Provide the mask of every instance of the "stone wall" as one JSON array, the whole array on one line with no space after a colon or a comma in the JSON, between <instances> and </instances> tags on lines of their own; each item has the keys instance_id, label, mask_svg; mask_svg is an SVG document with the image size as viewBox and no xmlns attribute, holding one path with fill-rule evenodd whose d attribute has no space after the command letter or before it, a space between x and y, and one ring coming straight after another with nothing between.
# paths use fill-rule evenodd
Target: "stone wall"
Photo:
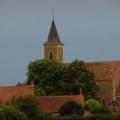
<instances>
[{"instance_id":1,"label":"stone wall","mask_svg":"<svg viewBox=\"0 0 120 120\"><path fill-rule=\"evenodd\" d=\"M107 81L97 81L98 86L100 87L100 92L99 90L98 96L100 97L101 101L104 100L105 102L105 104L109 104L111 101L112 99L113 101L113 81L109 80Z\"/></svg>"}]
</instances>

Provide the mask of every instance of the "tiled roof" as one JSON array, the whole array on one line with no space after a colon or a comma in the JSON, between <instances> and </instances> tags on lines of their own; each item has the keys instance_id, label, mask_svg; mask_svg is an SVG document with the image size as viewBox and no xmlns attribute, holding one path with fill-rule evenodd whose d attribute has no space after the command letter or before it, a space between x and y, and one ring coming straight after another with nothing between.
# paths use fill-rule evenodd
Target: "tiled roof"
<instances>
[{"instance_id":1,"label":"tiled roof","mask_svg":"<svg viewBox=\"0 0 120 120\"><path fill-rule=\"evenodd\" d=\"M88 68L88 69L93 71L95 75L95 79L98 80L113 80L115 74L117 70L118 66L120 63L120 61L105 61L103 62L87 62L85 63Z\"/></svg>"},{"instance_id":2,"label":"tiled roof","mask_svg":"<svg viewBox=\"0 0 120 120\"><path fill-rule=\"evenodd\" d=\"M53 19L51 26L48 37L47 42L46 40L45 44L59 44L63 45L63 44L60 40L56 27L54 20Z\"/></svg>"},{"instance_id":3,"label":"tiled roof","mask_svg":"<svg viewBox=\"0 0 120 120\"><path fill-rule=\"evenodd\" d=\"M28 94L34 95L34 86L30 85L25 85L27 86L5 86L1 87L0 85L0 100L5 101L9 101L15 96L29 95Z\"/></svg>"},{"instance_id":4,"label":"tiled roof","mask_svg":"<svg viewBox=\"0 0 120 120\"><path fill-rule=\"evenodd\" d=\"M70 101L75 101L82 105L84 105L84 97L81 95L74 95L76 96L72 95L74 96L36 96L36 98L38 101L40 109L46 112L50 112L55 113L59 112L60 108L65 102Z\"/></svg>"}]
</instances>

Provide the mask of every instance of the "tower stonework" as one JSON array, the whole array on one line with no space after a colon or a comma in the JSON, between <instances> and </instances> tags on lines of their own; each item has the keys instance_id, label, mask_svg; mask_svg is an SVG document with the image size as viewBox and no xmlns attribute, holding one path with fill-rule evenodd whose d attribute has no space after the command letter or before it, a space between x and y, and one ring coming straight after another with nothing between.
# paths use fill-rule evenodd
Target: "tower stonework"
<instances>
[{"instance_id":1,"label":"tower stonework","mask_svg":"<svg viewBox=\"0 0 120 120\"><path fill-rule=\"evenodd\" d=\"M51 59L56 60L59 62L63 62L63 49L64 45L60 40L56 27L54 20L53 18L51 26L47 40L44 44L44 58L50 60L50 59L53 60Z\"/></svg>"}]
</instances>

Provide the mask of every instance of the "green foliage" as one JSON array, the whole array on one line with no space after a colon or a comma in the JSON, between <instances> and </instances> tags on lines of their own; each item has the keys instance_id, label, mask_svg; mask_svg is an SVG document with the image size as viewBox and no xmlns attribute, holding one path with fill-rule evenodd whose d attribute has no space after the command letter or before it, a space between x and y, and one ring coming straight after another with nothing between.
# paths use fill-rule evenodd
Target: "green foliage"
<instances>
[{"instance_id":1,"label":"green foliage","mask_svg":"<svg viewBox=\"0 0 120 120\"><path fill-rule=\"evenodd\" d=\"M92 111L92 113L96 114L95 113L103 114L102 113L109 114L113 113L111 111L108 107L101 105L100 107L96 108L95 107Z\"/></svg>"},{"instance_id":2,"label":"green foliage","mask_svg":"<svg viewBox=\"0 0 120 120\"><path fill-rule=\"evenodd\" d=\"M35 116L34 120L52 120L53 118L52 114L43 112L38 111L36 116Z\"/></svg>"},{"instance_id":3,"label":"green foliage","mask_svg":"<svg viewBox=\"0 0 120 120\"><path fill-rule=\"evenodd\" d=\"M0 120L28 120L27 116L22 112L21 112L17 109L12 106L0 106Z\"/></svg>"},{"instance_id":4,"label":"green foliage","mask_svg":"<svg viewBox=\"0 0 120 120\"><path fill-rule=\"evenodd\" d=\"M33 118L37 115L38 108L37 107L37 102L35 98L33 96L29 95L27 96L19 96L12 99L12 105L13 105L22 112L24 112L28 117L32 119Z\"/></svg>"},{"instance_id":5,"label":"green foliage","mask_svg":"<svg viewBox=\"0 0 120 120\"><path fill-rule=\"evenodd\" d=\"M67 93L68 94L79 94L80 88L81 87L83 91L83 93L86 99L91 98L96 98L98 90L99 90L99 88L96 84L93 72L89 71L83 61L80 61L76 60L74 61L67 67L66 72L66 84L67 82L65 89L66 87Z\"/></svg>"},{"instance_id":6,"label":"green foliage","mask_svg":"<svg viewBox=\"0 0 120 120\"><path fill-rule=\"evenodd\" d=\"M84 118L83 120L114 120L112 115L108 114L110 115L106 114L95 114Z\"/></svg>"},{"instance_id":7,"label":"green foliage","mask_svg":"<svg viewBox=\"0 0 120 120\"><path fill-rule=\"evenodd\" d=\"M28 83L31 83L31 80L34 80L35 86L37 86L35 92L38 95L58 95L63 93L61 93L63 86L63 77L64 69L64 65L53 60L37 60L33 62L31 62L28 66L28 74L27 72L28 79Z\"/></svg>"},{"instance_id":8,"label":"green foliage","mask_svg":"<svg viewBox=\"0 0 120 120\"><path fill-rule=\"evenodd\" d=\"M86 101L86 105L89 106L90 109L93 114L97 114L97 113L101 114L105 113L106 114L111 114L111 113L110 109L105 106L101 105L100 102L94 99L89 99Z\"/></svg>"},{"instance_id":9,"label":"green foliage","mask_svg":"<svg viewBox=\"0 0 120 120\"><path fill-rule=\"evenodd\" d=\"M120 115L104 114L105 113L102 114L98 113L100 114L95 114L85 117L83 117L79 115L73 115L59 116L53 117L52 120L120 120ZM44 120L44 119L40 119L43 120ZM45 120L46 120L47 119L45 119Z\"/></svg>"},{"instance_id":10,"label":"green foliage","mask_svg":"<svg viewBox=\"0 0 120 120\"><path fill-rule=\"evenodd\" d=\"M89 107L91 110L96 109L100 107L101 107L101 105L99 101L94 99L89 99L86 101L86 105L89 106Z\"/></svg>"},{"instance_id":11,"label":"green foliage","mask_svg":"<svg viewBox=\"0 0 120 120\"><path fill-rule=\"evenodd\" d=\"M30 97L31 96L27 96L25 97L20 97L14 98L13 102L12 100L13 104L14 105L9 105L1 104L0 107L0 120L52 120L53 117L52 114L48 113L46 113L39 111L35 104L34 100L33 100L32 96ZM29 101L33 102L31 103L27 102ZM30 100L27 99L29 98ZM26 100L26 104L25 102ZM35 105L32 105L33 104ZM28 107L29 106L31 107Z\"/></svg>"},{"instance_id":12,"label":"green foliage","mask_svg":"<svg viewBox=\"0 0 120 120\"><path fill-rule=\"evenodd\" d=\"M67 115L74 114L78 114L82 116L84 113L84 111L83 107L76 102L74 101L69 101L65 103L61 106L59 113L60 111L60 115Z\"/></svg>"},{"instance_id":13,"label":"green foliage","mask_svg":"<svg viewBox=\"0 0 120 120\"><path fill-rule=\"evenodd\" d=\"M86 68L86 66L83 61L74 60L71 64L63 64L53 60L37 60L30 63L27 68L28 70L27 75L28 77L27 82L30 84L32 80L34 80L35 86L35 94L38 95L66 95L64 94L70 95L74 95L79 94L80 90L81 87L83 91L83 93L86 99L94 97L95 99L97 95L97 93L99 89L94 79L94 74Z\"/></svg>"}]
</instances>

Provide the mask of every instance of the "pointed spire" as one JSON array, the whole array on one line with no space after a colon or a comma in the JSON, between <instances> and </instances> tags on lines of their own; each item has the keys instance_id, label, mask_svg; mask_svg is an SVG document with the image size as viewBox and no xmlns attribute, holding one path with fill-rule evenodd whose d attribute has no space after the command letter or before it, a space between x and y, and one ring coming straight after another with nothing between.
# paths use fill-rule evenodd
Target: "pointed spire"
<instances>
[{"instance_id":1,"label":"pointed spire","mask_svg":"<svg viewBox=\"0 0 120 120\"><path fill-rule=\"evenodd\" d=\"M52 7L52 22L51 26L48 37L47 42L46 40L45 44L59 44L63 45L63 44L60 40L57 30L54 20L54 15L53 11L54 12Z\"/></svg>"}]
</instances>

